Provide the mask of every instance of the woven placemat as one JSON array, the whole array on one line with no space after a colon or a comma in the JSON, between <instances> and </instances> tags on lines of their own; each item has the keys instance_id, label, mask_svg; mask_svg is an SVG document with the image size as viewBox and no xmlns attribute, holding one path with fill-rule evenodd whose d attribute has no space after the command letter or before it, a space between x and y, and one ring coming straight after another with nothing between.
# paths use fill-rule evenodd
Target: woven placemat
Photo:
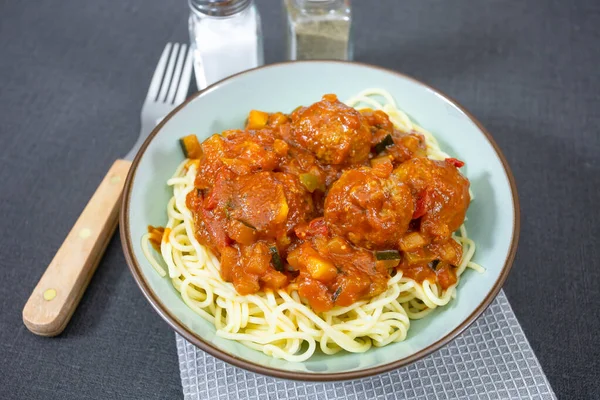
<instances>
[{"instance_id":1,"label":"woven placemat","mask_svg":"<svg viewBox=\"0 0 600 400\"><path fill-rule=\"evenodd\" d=\"M409 366L387 373L359 380L330 383L309 383L281 380L256 374L234 367L207 354L176 334L176 338L184 397L193 400L216 399L348 399L364 400L398 398L407 399L550 399L556 398L541 367L526 338L503 291L502 290L489 308L470 328L448 345L431 355Z\"/></svg>"}]
</instances>

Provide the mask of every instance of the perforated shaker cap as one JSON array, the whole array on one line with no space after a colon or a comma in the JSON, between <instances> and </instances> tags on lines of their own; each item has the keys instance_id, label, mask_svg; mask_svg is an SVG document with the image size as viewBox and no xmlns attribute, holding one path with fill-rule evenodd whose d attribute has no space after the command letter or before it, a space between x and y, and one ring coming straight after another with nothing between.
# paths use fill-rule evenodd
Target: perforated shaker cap
<instances>
[{"instance_id":1,"label":"perforated shaker cap","mask_svg":"<svg viewBox=\"0 0 600 400\"><path fill-rule=\"evenodd\" d=\"M240 12L247 8L252 2L252 0L188 0L191 10L210 16L221 17L231 16Z\"/></svg>"}]
</instances>

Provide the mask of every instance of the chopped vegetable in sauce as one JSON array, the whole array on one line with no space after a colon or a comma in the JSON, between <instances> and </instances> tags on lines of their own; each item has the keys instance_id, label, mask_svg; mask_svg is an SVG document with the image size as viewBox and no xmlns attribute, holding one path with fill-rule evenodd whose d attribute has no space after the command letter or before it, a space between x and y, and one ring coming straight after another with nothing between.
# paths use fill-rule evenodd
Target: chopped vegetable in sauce
<instances>
[{"instance_id":1,"label":"chopped vegetable in sauce","mask_svg":"<svg viewBox=\"0 0 600 400\"><path fill-rule=\"evenodd\" d=\"M202 149L200 143L195 135L191 134L180 139L180 144L185 157L191 159L199 159L202 155Z\"/></svg>"},{"instance_id":2,"label":"chopped vegetable in sauce","mask_svg":"<svg viewBox=\"0 0 600 400\"><path fill-rule=\"evenodd\" d=\"M400 253L398 250L386 250L382 251L379 251L375 252L376 259L379 260L394 260L399 259L401 258Z\"/></svg>"},{"instance_id":3,"label":"chopped vegetable in sauce","mask_svg":"<svg viewBox=\"0 0 600 400\"><path fill-rule=\"evenodd\" d=\"M375 145L374 149L377 154L382 152L388 147L394 145L394 142L392 137L391 134L387 134L382 141Z\"/></svg>"}]
</instances>

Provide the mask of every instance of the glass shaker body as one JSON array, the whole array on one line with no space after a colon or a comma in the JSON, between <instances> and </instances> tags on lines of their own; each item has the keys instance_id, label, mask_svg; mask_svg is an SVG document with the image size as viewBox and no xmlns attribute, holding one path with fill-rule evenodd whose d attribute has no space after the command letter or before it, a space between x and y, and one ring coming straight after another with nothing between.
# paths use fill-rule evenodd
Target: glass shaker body
<instances>
[{"instance_id":1,"label":"glass shaker body","mask_svg":"<svg viewBox=\"0 0 600 400\"><path fill-rule=\"evenodd\" d=\"M228 1L224 0L189 0L191 11L189 19L189 28L191 48L193 52L194 70L198 89L202 89L211 84L236 73L259 66L263 64L263 45L260 15L253 1L249 0Z\"/></svg>"},{"instance_id":2,"label":"glass shaker body","mask_svg":"<svg viewBox=\"0 0 600 400\"><path fill-rule=\"evenodd\" d=\"M333 59L348 60L352 59L353 51L351 36L351 8L348 0L283 0L287 13L286 17L287 33L287 58L291 60L322 59Z\"/></svg>"}]
</instances>

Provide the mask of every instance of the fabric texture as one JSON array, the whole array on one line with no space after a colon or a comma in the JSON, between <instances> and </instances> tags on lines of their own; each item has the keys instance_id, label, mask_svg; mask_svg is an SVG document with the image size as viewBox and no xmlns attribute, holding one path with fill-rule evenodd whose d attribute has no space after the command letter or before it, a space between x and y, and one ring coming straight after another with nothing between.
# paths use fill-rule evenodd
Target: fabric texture
<instances>
[{"instance_id":1,"label":"fabric texture","mask_svg":"<svg viewBox=\"0 0 600 400\"><path fill-rule=\"evenodd\" d=\"M186 400L274 399L324 399L328 400L349 399L387 399L391 398L418 399L535 399L551 400L556 398L510 306L505 294L501 292L483 315L466 331L451 343L433 354L409 366L387 373L359 380L329 383L312 383L288 381L264 376L236 368L217 359L200 350L180 336L176 335L183 392Z\"/></svg>"},{"instance_id":2,"label":"fabric texture","mask_svg":"<svg viewBox=\"0 0 600 400\"><path fill-rule=\"evenodd\" d=\"M114 236L65 333L55 338L41 338L29 333L22 323L22 309L36 283L113 161L129 151L139 132L139 114L156 64L166 42L188 42L186 0L0 1L0 399L177 399L183 396L173 330L153 311L127 270L118 235ZM503 289L558 398L600 399L600 319L593 314L600 309L600 132L600 2L593 0L491 0L369 1L355 0L353 28L356 60L398 70L430 84L456 99L484 124L504 152L517 180L522 214L520 243L514 266ZM280 0L256 0L263 22L265 60L270 63L282 60L285 53L285 27Z\"/></svg>"}]
</instances>

